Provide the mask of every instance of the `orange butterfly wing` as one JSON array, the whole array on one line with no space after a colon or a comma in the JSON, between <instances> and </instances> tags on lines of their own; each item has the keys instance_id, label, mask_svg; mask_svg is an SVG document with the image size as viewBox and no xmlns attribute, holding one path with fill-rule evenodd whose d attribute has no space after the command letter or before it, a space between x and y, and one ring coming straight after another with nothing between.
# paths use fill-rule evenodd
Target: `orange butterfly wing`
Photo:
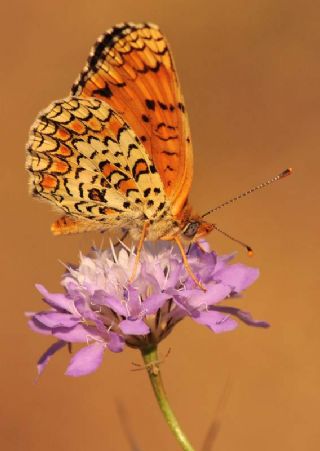
<instances>
[{"instance_id":1,"label":"orange butterfly wing","mask_svg":"<svg viewBox=\"0 0 320 451\"><path fill-rule=\"evenodd\" d=\"M91 51L87 64L72 88L72 94L85 97L97 97L105 101L120 114L132 128L143 143L161 177L173 216L178 215L186 204L192 181L193 163L193 156L189 126L182 95L173 60L166 40L156 25L127 23L118 25L101 36Z\"/></svg>"}]
</instances>

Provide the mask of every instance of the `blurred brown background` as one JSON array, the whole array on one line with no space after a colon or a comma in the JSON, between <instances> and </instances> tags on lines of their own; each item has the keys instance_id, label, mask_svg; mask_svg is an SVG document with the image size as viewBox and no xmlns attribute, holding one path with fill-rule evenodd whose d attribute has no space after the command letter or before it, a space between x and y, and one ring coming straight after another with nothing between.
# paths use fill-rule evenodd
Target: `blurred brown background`
<instances>
[{"instance_id":1,"label":"blurred brown background","mask_svg":"<svg viewBox=\"0 0 320 451\"><path fill-rule=\"evenodd\" d=\"M239 306L272 323L270 330L258 330L242 325L234 332L218 336L186 319L161 346L162 355L171 347L172 351L162 368L167 390L177 415L195 448L215 451L320 450L319 410L320 402L319 315L318 280L319 244L320 54L320 5L318 1L279 0L149 1L25 1L11 0L2 6L1 29L1 135L2 155L1 174L2 226L1 267L2 286L0 447L4 450L67 450L154 451L179 449L158 410L145 371L131 373L131 361L141 362L138 353L130 350L118 355L107 353L102 368L91 376L75 379L63 375L68 359L66 352L59 353L49 365L38 384L34 384L36 360L52 340L28 331L23 311L42 309L42 304L33 284L41 281L50 291L58 290L63 267L59 261L77 262L79 250L86 251L94 238L90 235L56 238L50 235L49 226L56 216L47 205L32 200L27 193L27 176L24 170L24 147L29 127L38 111L54 100L65 96L85 61L90 47L101 32L121 21L151 21L159 24L171 42L189 112L195 151L195 174L192 196L193 205L201 212L290 166L294 166L295 175L218 213L212 219L228 232L250 243L256 251L252 260L234 243L213 232L210 243L221 253L239 250L238 259L261 269L261 277L239 302ZM217 418L220 425L213 446L204 445L212 424Z\"/></svg>"}]
</instances>

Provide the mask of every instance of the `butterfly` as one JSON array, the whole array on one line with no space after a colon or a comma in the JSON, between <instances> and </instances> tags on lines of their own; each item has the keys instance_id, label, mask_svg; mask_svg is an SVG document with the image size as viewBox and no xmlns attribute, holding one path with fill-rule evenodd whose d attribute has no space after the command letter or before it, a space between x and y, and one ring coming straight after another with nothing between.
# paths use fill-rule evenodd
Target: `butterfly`
<instances>
[{"instance_id":1,"label":"butterfly","mask_svg":"<svg viewBox=\"0 0 320 451\"><path fill-rule=\"evenodd\" d=\"M193 172L193 154L187 114L171 52L167 40L156 25L148 23L136 24L130 22L117 25L99 37L91 51L86 65L74 84L68 97L54 102L39 114L31 129L27 149L27 169L30 174L30 187L33 195L45 199L64 211L64 215L54 222L50 230L56 235L96 230L104 231L115 227L127 230L135 241L139 241L138 254L144 240L174 240L179 246L187 269L195 281L199 283L189 267L184 248L184 242L196 241L215 227L193 212L188 202Z\"/></svg>"}]
</instances>

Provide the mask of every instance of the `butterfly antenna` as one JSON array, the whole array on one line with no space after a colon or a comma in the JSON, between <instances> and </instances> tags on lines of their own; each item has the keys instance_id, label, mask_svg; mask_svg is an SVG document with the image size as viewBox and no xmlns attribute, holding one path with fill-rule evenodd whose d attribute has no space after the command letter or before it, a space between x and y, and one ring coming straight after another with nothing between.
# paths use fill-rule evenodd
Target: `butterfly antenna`
<instances>
[{"instance_id":1,"label":"butterfly antenna","mask_svg":"<svg viewBox=\"0 0 320 451\"><path fill-rule=\"evenodd\" d=\"M248 255L249 256L253 256L253 251L251 247L245 243L233 237L227 233L225 232L215 225L214 224L214 229L216 230L228 238L246 248Z\"/></svg>"},{"instance_id":2,"label":"butterfly antenna","mask_svg":"<svg viewBox=\"0 0 320 451\"><path fill-rule=\"evenodd\" d=\"M227 205L231 204L240 199L252 193L273 183L285 177L286 177L292 173L292 168L288 168L276 176L270 179L265 182L258 185L242 193L227 201L226 201L212 209L202 215L202 218L226 206ZM233 240L236 241L238 240Z\"/></svg>"}]
</instances>

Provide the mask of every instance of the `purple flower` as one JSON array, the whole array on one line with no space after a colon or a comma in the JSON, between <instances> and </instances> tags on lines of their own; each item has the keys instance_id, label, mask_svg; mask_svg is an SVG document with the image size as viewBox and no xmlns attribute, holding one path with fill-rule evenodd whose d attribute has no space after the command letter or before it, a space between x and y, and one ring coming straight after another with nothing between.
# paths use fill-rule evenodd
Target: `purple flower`
<instances>
[{"instance_id":1,"label":"purple flower","mask_svg":"<svg viewBox=\"0 0 320 451\"><path fill-rule=\"evenodd\" d=\"M117 252L114 247L104 251L93 249L90 256L80 256L80 264L77 268L69 267L62 280L65 293L51 294L41 285L36 286L51 309L35 313L28 313L30 327L37 332L48 335L52 335L58 340L43 354L38 363L38 372L41 373L53 354L66 345L74 343L82 343L86 345L73 355L66 372L69 376L81 376L94 371L100 366L106 349L115 352L120 352L127 346L141 349L155 345L165 338L177 323L187 316L217 333L233 330L237 327L236 318L249 325L267 327L269 323L253 320L250 314L235 307L220 304L224 299L235 298L258 278L259 270L239 263L229 264L233 256L218 256L210 250L207 243L203 241L201 245L204 250L195 244L191 246L188 256L190 265L196 276L206 288L206 292L202 291L189 276L184 266L179 250L170 242L145 243L141 255L136 279L131 283L129 281L135 261L135 252L123 246Z\"/></svg>"}]
</instances>

